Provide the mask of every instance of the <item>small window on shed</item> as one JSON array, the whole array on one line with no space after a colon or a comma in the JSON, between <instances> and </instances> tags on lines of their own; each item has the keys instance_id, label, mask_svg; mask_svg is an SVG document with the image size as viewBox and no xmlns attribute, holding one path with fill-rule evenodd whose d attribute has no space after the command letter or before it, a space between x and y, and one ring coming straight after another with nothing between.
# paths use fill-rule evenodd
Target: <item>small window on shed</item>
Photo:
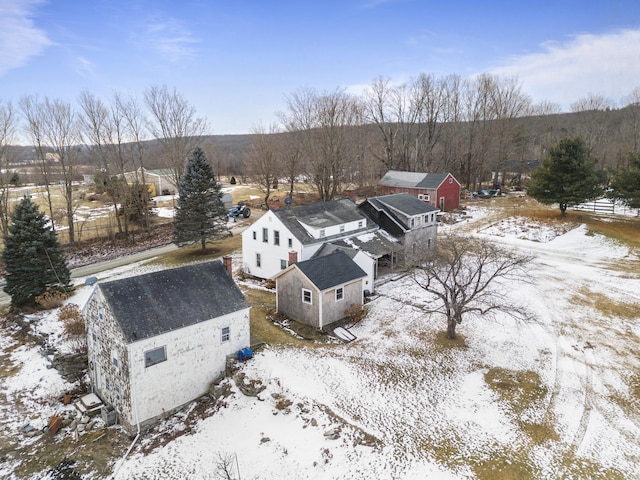
<instances>
[{"instance_id":1,"label":"small window on shed","mask_svg":"<svg viewBox=\"0 0 640 480\"><path fill-rule=\"evenodd\" d=\"M152 350L145 352L145 367L149 367L167 360L166 351L165 345Z\"/></svg>"},{"instance_id":2,"label":"small window on shed","mask_svg":"<svg viewBox=\"0 0 640 480\"><path fill-rule=\"evenodd\" d=\"M363 221L358 221L358 228L362 228L363 226Z\"/></svg>"},{"instance_id":3,"label":"small window on shed","mask_svg":"<svg viewBox=\"0 0 640 480\"><path fill-rule=\"evenodd\" d=\"M101 321L104 319L104 308L100 307L98 311L98 316Z\"/></svg>"},{"instance_id":4,"label":"small window on shed","mask_svg":"<svg viewBox=\"0 0 640 480\"><path fill-rule=\"evenodd\" d=\"M227 342L230 340L230 327L226 326L228 327L223 327L221 330L221 341L222 343Z\"/></svg>"},{"instance_id":5,"label":"small window on shed","mask_svg":"<svg viewBox=\"0 0 640 480\"><path fill-rule=\"evenodd\" d=\"M320 229L319 233L319 237L325 237L325 229Z\"/></svg>"},{"instance_id":6,"label":"small window on shed","mask_svg":"<svg viewBox=\"0 0 640 480\"><path fill-rule=\"evenodd\" d=\"M303 288L302 291L302 299L303 303L310 304L312 304L312 292L309 290Z\"/></svg>"},{"instance_id":7,"label":"small window on shed","mask_svg":"<svg viewBox=\"0 0 640 480\"><path fill-rule=\"evenodd\" d=\"M341 233L345 231L345 225L340 225L340 231Z\"/></svg>"},{"instance_id":8,"label":"small window on shed","mask_svg":"<svg viewBox=\"0 0 640 480\"><path fill-rule=\"evenodd\" d=\"M119 368L119 358L118 351L115 349L113 349L112 352L111 357L112 355L112 362L113 366L117 369Z\"/></svg>"},{"instance_id":9,"label":"small window on shed","mask_svg":"<svg viewBox=\"0 0 640 480\"><path fill-rule=\"evenodd\" d=\"M343 287L338 287L340 288L336 288L335 293L336 297L335 295L336 302L339 301L343 300L344 296L344 292Z\"/></svg>"}]
</instances>

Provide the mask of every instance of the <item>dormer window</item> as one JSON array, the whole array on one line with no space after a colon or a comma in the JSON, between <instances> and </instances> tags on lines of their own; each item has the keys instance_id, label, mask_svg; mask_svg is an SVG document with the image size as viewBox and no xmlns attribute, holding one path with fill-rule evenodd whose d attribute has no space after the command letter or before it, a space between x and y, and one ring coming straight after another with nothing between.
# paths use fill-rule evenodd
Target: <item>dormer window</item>
<instances>
[{"instance_id":1,"label":"dormer window","mask_svg":"<svg viewBox=\"0 0 640 480\"><path fill-rule=\"evenodd\" d=\"M319 237L325 237L325 229L320 229L319 233Z\"/></svg>"},{"instance_id":2,"label":"dormer window","mask_svg":"<svg viewBox=\"0 0 640 480\"><path fill-rule=\"evenodd\" d=\"M345 227L344 225L340 225L340 233L344 232L345 231Z\"/></svg>"}]
</instances>

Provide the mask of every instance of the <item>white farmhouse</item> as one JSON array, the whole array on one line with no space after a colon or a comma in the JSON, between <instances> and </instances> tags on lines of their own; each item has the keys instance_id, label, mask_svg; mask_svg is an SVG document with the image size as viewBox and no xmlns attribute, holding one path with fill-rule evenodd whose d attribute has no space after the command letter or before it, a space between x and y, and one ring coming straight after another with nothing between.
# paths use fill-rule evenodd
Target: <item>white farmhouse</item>
<instances>
[{"instance_id":1,"label":"white farmhouse","mask_svg":"<svg viewBox=\"0 0 640 480\"><path fill-rule=\"evenodd\" d=\"M88 340L89 373L93 390L105 403L115 408L120 422L130 433L154 423L158 419L206 393L212 382L224 374L227 357L250 345L249 313L250 307L231 276L231 258L224 258L225 262L215 261L186 266L97 284L84 309Z\"/></svg>"},{"instance_id":2,"label":"white farmhouse","mask_svg":"<svg viewBox=\"0 0 640 480\"><path fill-rule=\"evenodd\" d=\"M378 232L379 227L360 212L352 200L346 198L327 202L310 204L267 212L242 233L243 268L246 273L259 278L268 279L285 269L292 263L310 259L324 244L359 237L366 238L367 242L359 242L358 247L367 252L367 243L372 242L384 246L384 252L372 256L374 262L382 255L392 254L393 244Z\"/></svg>"}]
</instances>

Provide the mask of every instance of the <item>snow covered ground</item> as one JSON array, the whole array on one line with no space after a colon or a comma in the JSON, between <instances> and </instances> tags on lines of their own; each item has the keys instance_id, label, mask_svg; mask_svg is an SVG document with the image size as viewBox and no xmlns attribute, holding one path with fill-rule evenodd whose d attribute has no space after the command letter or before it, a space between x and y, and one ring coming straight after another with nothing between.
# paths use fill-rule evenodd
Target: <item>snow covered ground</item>
<instances>
[{"instance_id":1,"label":"snow covered ground","mask_svg":"<svg viewBox=\"0 0 640 480\"><path fill-rule=\"evenodd\" d=\"M460 341L453 345L442 338L444 319L426 316L417 306L430 300L406 276L381 285L365 320L350 330L359 338L350 344L310 345L304 348L266 347L241 367L247 379L260 381L267 387L257 398L244 396L229 379L232 393L218 412L197 422L195 430L145 454L141 452L154 438L145 435L124 462L118 462L117 479L217 479L223 462L243 479L359 479L640 478L639 345L640 329L640 262L635 253L581 227L570 229L554 228L517 217L484 227L474 234L534 255L530 271L533 281L509 285L515 298L533 314L535 322L520 323L505 315L492 322L472 321L459 326ZM17 370L0 382L7 399L1 413L8 416L14 399L28 397L38 419L55 406L54 397L68 388L38 353L2 335L0 346ZM54 319L42 318L37 327L59 336ZM159 432L180 429L181 415L176 415ZM88 287L82 287L72 301L80 304L86 299ZM138 266L109 274L130 275L146 267ZM11 478L11 465L0 466L0 476ZM27 419L17 418L7 426L14 430ZM484 211L476 210L471 217L481 217Z\"/></svg>"}]
</instances>

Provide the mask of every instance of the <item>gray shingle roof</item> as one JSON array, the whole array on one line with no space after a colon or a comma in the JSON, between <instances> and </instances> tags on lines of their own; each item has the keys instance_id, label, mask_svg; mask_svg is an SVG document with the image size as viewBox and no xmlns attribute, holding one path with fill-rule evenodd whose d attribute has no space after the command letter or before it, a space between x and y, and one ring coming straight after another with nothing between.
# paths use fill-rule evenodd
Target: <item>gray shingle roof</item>
<instances>
[{"instance_id":1,"label":"gray shingle roof","mask_svg":"<svg viewBox=\"0 0 640 480\"><path fill-rule=\"evenodd\" d=\"M277 210L273 212L294 236L303 244L309 244L328 241L332 238L346 236L344 234L318 239L311 236L300 223L300 222L318 229L360 220L366 221L366 217L358 211L357 207L351 199L343 199L305 205ZM368 230L364 226L363 231Z\"/></svg>"},{"instance_id":2,"label":"gray shingle roof","mask_svg":"<svg viewBox=\"0 0 640 480\"><path fill-rule=\"evenodd\" d=\"M128 342L144 339L250 307L242 293L220 261L211 261L102 283L98 285L110 307Z\"/></svg>"},{"instance_id":3,"label":"gray shingle roof","mask_svg":"<svg viewBox=\"0 0 640 480\"><path fill-rule=\"evenodd\" d=\"M358 279L366 277L366 273L345 253L341 251L337 251L328 255L314 258L309 260L299 262L294 265L321 291Z\"/></svg>"},{"instance_id":4,"label":"gray shingle roof","mask_svg":"<svg viewBox=\"0 0 640 480\"><path fill-rule=\"evenodd\" d=\"M374 201L379 203L396 209L404 213L409 216L417 215L439 211L439 209L406 193L400 193L370 198L369 201Z\"/></svg>"},{"instance_id":5,"label":"gray shingle roof","mask_svg":"<svg viewBox=\"0 0 640 480\"><path fill-rule=\"evenodd\" d=\"M435 189L443 182L448 175L448 173L430 173L410 172L393 170L389 170L378 183L380 185L403 188L412 188Z\"/></svg>"}]
</instances>

